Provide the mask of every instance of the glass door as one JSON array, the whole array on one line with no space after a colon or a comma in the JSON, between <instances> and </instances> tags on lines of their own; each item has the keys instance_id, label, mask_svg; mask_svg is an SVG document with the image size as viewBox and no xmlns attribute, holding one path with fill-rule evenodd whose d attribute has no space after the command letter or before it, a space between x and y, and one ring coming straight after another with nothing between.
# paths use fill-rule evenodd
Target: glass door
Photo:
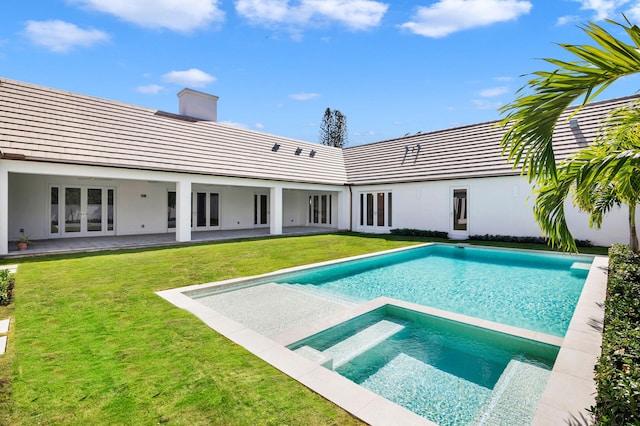
<instances>
[{"instance_id":1,"label":"glass door","mask_svg":"<svg viewBox=\"0 0 640 426\"><path fill-rule=\"evenodd\" d=\"M360 193L360 227L392 227L392 192L377 192L375 193Z\"/></svg>"},{"instance_id":2,"label":"glass door","mask_svg":"<svg viewBox=\"0 0 640 426\"><path fill-rule=\"evenodd\" d=\"M76 233L80 234L82 231L82 214L81 209L82 199L81 188L71 187L73 188L65 188L64 193L64 233L67 234Z\"/></svg>"},{"instance_id":3,"label":"glass door","mask_svg":"<svg viewBox=\"0 0 640 426\"><path fill-rule=\"evenodd\" d=\"M308 223L311 225L331 225L332 221L331 210L332 212L332 199L331 195L325 194L320 195L313 195L309 196L309 206Z\"/></svg>"},{"instance_id":4,"label":"glass door","mask_svg":"<svg viewBox=\"0 0 640 426\"><path fill-rule=\"evenodd\" d=\"M219 193L215 192L200 191L192 192L192 229L197 230L212 230L219 229L220 225L219 197ZM175 212L175 193L173 193L174 210Z\"/></svg>"},{"instance_id":5,"label":"glass door","mask_svg":"<svg viewBox=\"0 0 640 426\"><path fill-rule=\"evenodd\" d=\"M468 220L469 216L468 189L466 188L453 188L451 194L451 215L452 219L451 224L451 238L467 238L469 234L469 224Z\"/></svg>"},{"instance_id":6,"label":"glass door","mask_svg":"<svg viewBox=\"0 0 640 426\"><path fill-rule=\"evenodd\" d=\"M102 187L58 186L51 186L49 196L49 231L51 237L105 235L115 234L115 189Z\"/></svg>"},{"instance_id":7,"label":"glass door","mask_svg":"<svg viewBox=\"0 0 640 426\"><path fill-rule=\"evenodd\" d=\"M94 232L101 232L104 230L103 225L107 225L103 223L103 190L100 188L87 188L87 206L86 210L87 224L87 232L91 233Z\"/></svg>"},{"instance_id":8,"label":"glass door","mask_svg":"<svg viewBox=\"0 0 640 426\"><path fill-rule=\"evenodd\" d=\"M269 207L268 195L264 194L254 194L254 227L265 227L269 226Z\"/></svg>"}]
</instances>

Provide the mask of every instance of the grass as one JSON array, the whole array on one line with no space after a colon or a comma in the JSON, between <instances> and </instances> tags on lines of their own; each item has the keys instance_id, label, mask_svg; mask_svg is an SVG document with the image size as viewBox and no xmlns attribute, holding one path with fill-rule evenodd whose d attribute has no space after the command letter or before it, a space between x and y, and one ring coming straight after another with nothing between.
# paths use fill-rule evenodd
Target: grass
<instances>
[{"instance_id":1,"label":"grass","mask_svg":"<svg viewBox=\"0 0 640 426\"><path fill-rule=\"evenodd\" d=\"M40 257L20 260L13 303L7 307L0 307L0 318L12 317L7 354L0 358L0 423L16 425L49 424L123 424L132 425L161 424L182 425L217 424L226 425L273 424L338 425L359 424L358 420L213 331L187 312L177 309L153 293L159 290L268 272L288 267L404 246L427 241L423 238L353 234L334 234L301 237L271 238L154 249ZM514 245L496 243L491 245L510 247Z\"/></svg>"}]
</instances>

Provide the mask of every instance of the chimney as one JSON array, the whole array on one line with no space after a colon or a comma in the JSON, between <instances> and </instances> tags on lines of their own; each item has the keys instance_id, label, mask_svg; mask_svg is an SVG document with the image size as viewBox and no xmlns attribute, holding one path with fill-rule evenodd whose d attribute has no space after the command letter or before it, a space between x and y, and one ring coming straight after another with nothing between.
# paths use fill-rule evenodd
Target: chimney
<instances>
[{"instance_id":1,"label":"chimney","mask_svg":"<svg viewBox=\"0 0 640 426\"><path fill-rule=\"evenodd\" d=\"M185 116L207 121L217 121L217 106L218 96L217 96L186 88L177 94L179 101L179 114Z\"/></svg>"}]
</instances>

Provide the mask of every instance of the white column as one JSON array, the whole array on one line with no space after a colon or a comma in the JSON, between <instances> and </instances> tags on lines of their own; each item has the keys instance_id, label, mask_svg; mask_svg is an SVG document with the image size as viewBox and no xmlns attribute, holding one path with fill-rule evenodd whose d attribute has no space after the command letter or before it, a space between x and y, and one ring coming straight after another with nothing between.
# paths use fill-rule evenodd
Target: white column
<instances>
[{"instance_id":1,"label":"white column","mask_svg":"<svg viewBox=\"0 0 640 426\"><path fill-rule=\"evenodd\" d=\"M191 241L191 221L192 211L191 200L192 182L188 180L181 180L176 182L176 242L187 242Z\"/></svg>"},{"instance_id":2,"label":"white column","mask_svg":"<svg viewBox=\"0 0 640 426\"><path fill-rule=\"evenodd\" d=\"M8 226L8 171L3 165L3 161L0 161L0 255L8 254L8 247L9 249L8 241L9 237Z\"/></svg>"},{"instance_id":3,"label":"white column","mask_svg":"<svg viewBox=\"0 0 640 426\"><path fill-rule=\"evenodd\" d=\"M279 186L275 187L270 187L270 235L282 235L283 211L283 194L282 187Z\"/></svg>"},{"instance_id":4,"label":"white column","mask_svg":"<svg viewBox=\"0 0 640 426\"><path fill-rule=\"evenodd\" d=\"M337 193L337 228L341 230L349 229L352 218L351 219L352 209L352 202L350 193L349 188L345 187L343 190Z\"/></svg>"}]
</instances>

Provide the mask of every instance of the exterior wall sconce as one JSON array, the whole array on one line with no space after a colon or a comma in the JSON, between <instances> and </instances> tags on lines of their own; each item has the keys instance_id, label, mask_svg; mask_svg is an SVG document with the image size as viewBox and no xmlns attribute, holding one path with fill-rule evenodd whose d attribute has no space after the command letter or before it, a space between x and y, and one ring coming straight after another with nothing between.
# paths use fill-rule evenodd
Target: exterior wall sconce
<instances>
[{"instance_id":1,"label":"exterior wall sconce","mask_svg":"<svg viewBox=\"0 0 640 426\"><path fill-rule=\"evenodd\" d=\"M281 145L277 143L275 143L272 148L271 150L274 152L277 152L279 149Z\"/></svg>"},{"instance_id":2,"label":"exterior wall sconce","mask_svg":"<svg viewBox=\"0 0 640 426\"><path fill-rule=\"evenodd\" d=\"M316 152L315 150L311 150L309 154L309 157L313 158L314 156L315 158Z\"/></svg>"},{"instance_id":3,"label":"exterior wall sconce","mask_svg":"<svg viewBox=\"0 0 640 426\"><path fill-rule=\"evenodd\" d=\"M579 123L577 118L572 118L571 120L570 118L569 124L571 129L577 129L579 127Z\"/></svg>"},{"instance_id":4,"label":"exterior wall sconce","mask_svg":"<svg viewBox=\"0 0 640 426\"><path fill-rule=\"evenodd\" d=\"M295 152L295 155L298 156L302 153L302 148L300 148L298 147Z\"/></svg>"}]
</instances>

